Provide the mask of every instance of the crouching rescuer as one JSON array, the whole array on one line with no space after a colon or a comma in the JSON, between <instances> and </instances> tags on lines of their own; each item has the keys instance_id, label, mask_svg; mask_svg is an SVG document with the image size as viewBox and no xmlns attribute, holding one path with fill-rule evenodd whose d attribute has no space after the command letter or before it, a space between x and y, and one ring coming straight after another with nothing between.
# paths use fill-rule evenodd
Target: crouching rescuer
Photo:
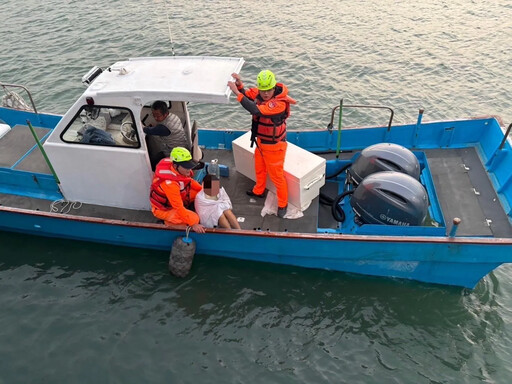
<instances>
[{"instance_id":1,"label":"crouching rescuer","mask_svg":"<svg viewBox=\"0 0 512 384\"><path fill-rule=\"evenodd\" d=\"M197 193L202 189L201 185L193 179L193 170L198 164L192 160L190 152L186 148L180 147L176 147L171 151L170 158L161 159L156 168L153 181L150 190L150 201L153 215L158 218L164 221L166 225L186 225L191 227L193 231L200 233L204 233L205 229L199 222L199 216L192 210Z\"/></svg>"},{"instance_id":2,"label":"crouching rescuer","mask_svg":"<svg viewBox=\"0 0 512 384\"><path fill-rule=\"evenodd\" d=\"M257 77L257 88L244 89L244 86L239 75L235 73L231 74L235 81L229 81L228 85L243 107L252 114L251 147L256 143L256 148L254 158L255 164L256 184L253 189L246 192L250 196L263 198L265 194L267 173L275 186L278 203L278 216L282 218L286 214L288 202L288 192L286 180L284 176L284 164L287 146L286 139L286 120L290 114L290 104L296 104L295 100L288 96L288 89L284 84L276 82L275 76L270 70L262 70Z\"/></svg>"}]
</instances>

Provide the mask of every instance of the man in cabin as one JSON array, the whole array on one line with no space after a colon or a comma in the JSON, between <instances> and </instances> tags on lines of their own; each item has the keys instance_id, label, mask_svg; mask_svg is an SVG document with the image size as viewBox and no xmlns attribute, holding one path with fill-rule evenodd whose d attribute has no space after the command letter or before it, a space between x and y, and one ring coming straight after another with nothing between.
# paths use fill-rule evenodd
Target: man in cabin
<instances>
[{"instance_id":1,"label":"man in cabin","mask_svg":"<svg viewBox=\"0 0 512 384\"><path fill-rule=\"evenodd\" d=\"M180 119L178 116L170 112L166 102L162 101L155 101L152 105L152 114L155 120L158 124L154 127L150 126L143 127L143 131L149 136L148 141L148 146L150 149L150 156L153 169L160 160L169 156L173 148L178 147L182 147L190 149L190 144ZM172 106L171 101L168 106Z\"/></svg>"},{"instance_id":2,"label":"man in cabin","mask_svg":"<svg viewBox=\"0 0 512 384\"><path fill-rule=\"evenodd\" d=\"M192 160L192 157L188 149L181 147L177 147L172 150L169 158L162 159L158 164L156 168L154 178L150 190L150 199L153 215L158 218L164 221L166 225L177 225L184 224L191 227L196 233L205 233L204 226L199 223L199 216L190 209L194 206L194 201L197 194L202 188L200 184L192 178L193 174L192 169L196 167L197 163Z\"/></svg>"},{"instance_id":3,"label":"man in cabin","mask_svg":"<svg viewBox=\"0 0 512 384\"><path fill-rule=\"evenodd\" d=\"M288 96L288 89L284 84L276 82L275 76L270 70L263 70L257 75L257 88L245 89L240 76L235 73L231 74L235 81L229 81L228 85L244 108L252 114L251 146L256 143L256 148L254 158L255 162L256 184L252 190L246 191L249 196L263 198L265 194L267 173L275 186L278 203L277 215L282 218L286 214L288 202L288 192L287 185L284 175L284 163L287 145L286 140L286 120L290 114L290 104L296 104L295 100Z\"/></svg>"}]
</instances>

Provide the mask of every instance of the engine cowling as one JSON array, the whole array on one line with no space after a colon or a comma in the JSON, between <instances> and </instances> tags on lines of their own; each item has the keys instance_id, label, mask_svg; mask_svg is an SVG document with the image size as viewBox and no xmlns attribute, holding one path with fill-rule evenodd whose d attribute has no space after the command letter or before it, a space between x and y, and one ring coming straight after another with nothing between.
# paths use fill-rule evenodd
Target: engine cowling
<instances>
[{"instance_id":1,"label":"engine cowling","mask_svg":"<svg viewBox=\"0 0 512 384\"><path fill-rule=\"evenodd\" d=\"M428 196L426 191L422 184L413 177L406 174L394 171L387 171L383 172L378 172L366 177L356 188L351 198L350 203L355 213L363 223L370 224L381 224L405 226L419 226L423 224L428 212Z\"/></svg>"},{"instance_id":2,"label":"engine cowling","mask_svg":"<svg viewBox=\"0 0 512 384\"><path fill-rule=\"evenodd\" d=\"M388 171L394 171L403 173L409 175L419 181L421 169L417 157L408 149L400 145L389 143L380 143L368 147L364 149L348 170L351 180L354 185L358 185L366 177L377 172Z\"/></svg>"}]
</instances>

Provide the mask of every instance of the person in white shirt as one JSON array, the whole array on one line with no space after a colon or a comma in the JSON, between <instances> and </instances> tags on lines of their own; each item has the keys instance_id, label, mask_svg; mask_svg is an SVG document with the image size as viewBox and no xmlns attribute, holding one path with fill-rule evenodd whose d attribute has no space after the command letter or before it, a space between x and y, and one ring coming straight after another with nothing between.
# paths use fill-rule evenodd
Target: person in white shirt
<instances>
[{"instance_id":1,"label":"person in white shirt","mask_svg":"<svg viewBox=\"0 0 512 384\"><path fill-rule=\"evenodd\" d=\"M206 227L211 228L217 227L231 229L241 229L236 217L232 211L232 205L229 197L223 187L220 187L220 181L215 175L206 175L203 180L203 189L195 196L195 211L199 216L201 224Z\"/></svg>"}]
</instances>

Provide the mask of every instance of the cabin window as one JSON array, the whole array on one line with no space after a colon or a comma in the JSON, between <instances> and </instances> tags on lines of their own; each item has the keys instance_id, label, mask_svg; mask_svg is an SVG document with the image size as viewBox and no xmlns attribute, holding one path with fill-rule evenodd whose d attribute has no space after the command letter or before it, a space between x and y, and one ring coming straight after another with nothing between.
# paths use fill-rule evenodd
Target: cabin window
<instances>
[{"instance_id":1,"label":"cabin window","mask_svg":"<svg viewBox=\"0 0 512 384\"><path fill-rule=\"evenodd\" d=\"M110 146L128 147L139 148L141 144L139 138L131 111L125 108L101 106L91 106L87 105L82 107L76 116L61 134L61 138L64 142L71 143Z\"/></svg>"}]
</instances>

